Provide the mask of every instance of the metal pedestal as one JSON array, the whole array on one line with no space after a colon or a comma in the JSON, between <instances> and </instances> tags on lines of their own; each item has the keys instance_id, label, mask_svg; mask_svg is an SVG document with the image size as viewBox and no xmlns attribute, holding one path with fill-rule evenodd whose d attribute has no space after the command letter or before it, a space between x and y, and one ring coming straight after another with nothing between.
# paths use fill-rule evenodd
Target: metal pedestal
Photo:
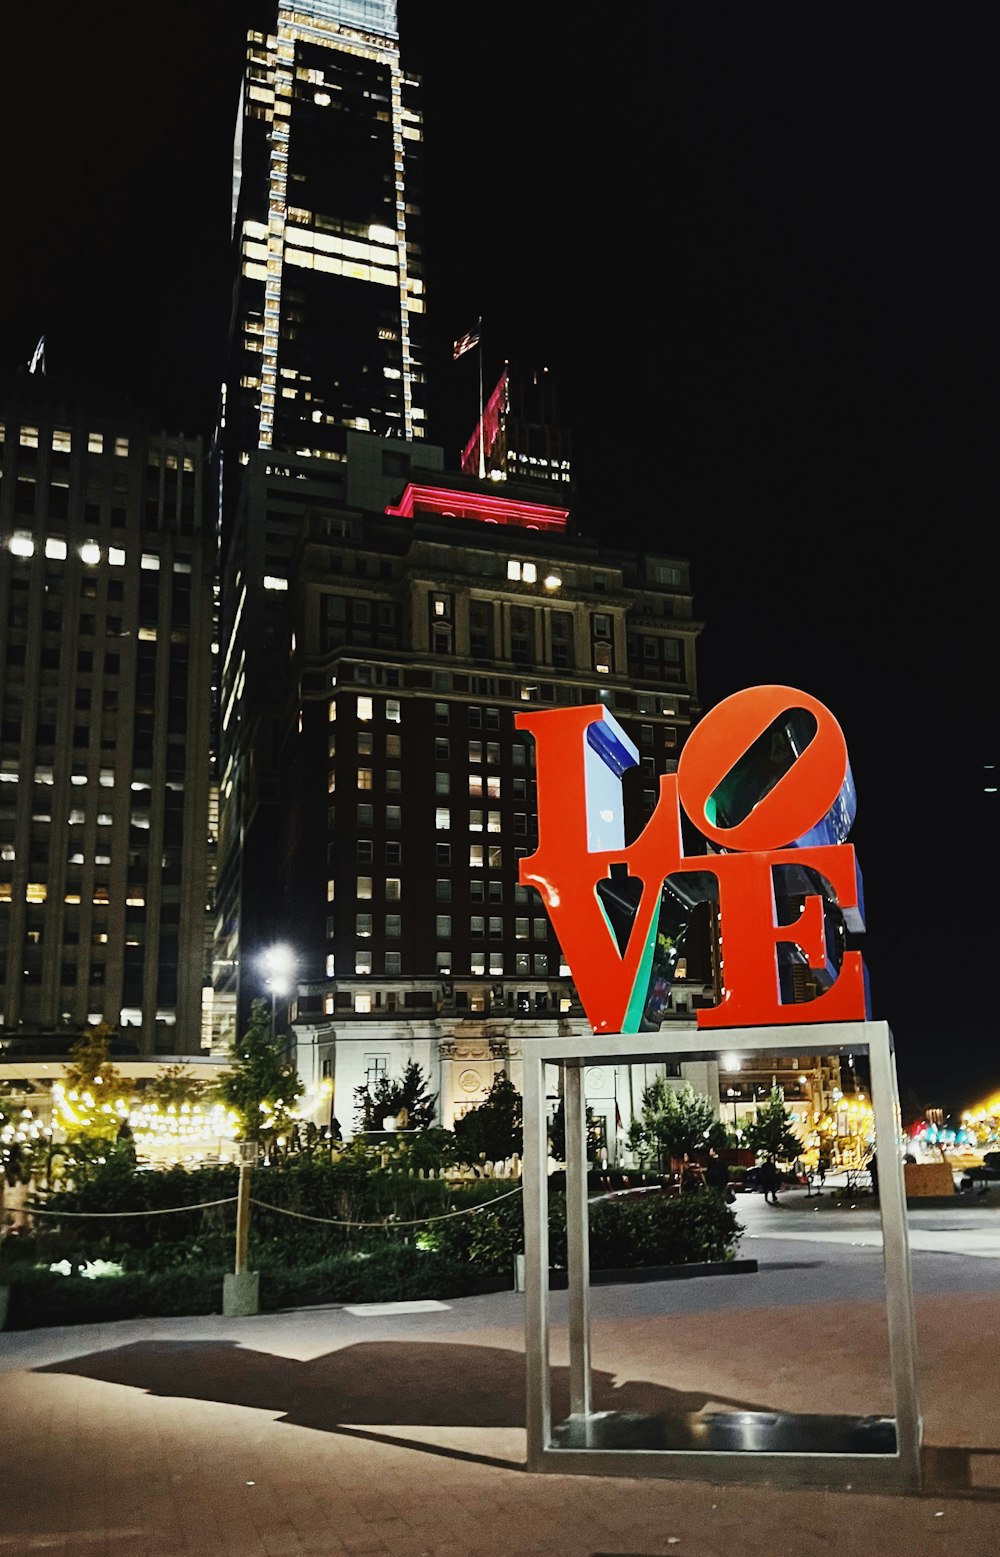
<instances>
[{"instance_id":1,"label":"metal pedestal","mask_svg":"<svg viewBox=\"0 0 1000 1557\"><path fill-rule=\"evenodd\" d=\"M584 1068L591 1065L683 1057L713 1059L734 1046L734 1031L687 1032L542 1039L524 1045L524 1185L528 1467L532 1470L592 1474L913 1489L919 1488L922 1426L918 1403L916 1347L903 1169L900 1153L883 1146L879 1153L879 1179L886 1291L886 1315L895 1415L856 1417L747 1411L651 1416L592 1411L591 1386ZM567 1161L566 1198L571 1412L565 1421L553 1425L549 1353L548 1220L547 1154L544 1064L563 1066ZM740 1051L869 1054L877 1142L896 1144L901 1127L891 1033L884 1022L851 1022L738 1030Z\"/></svg>"}]
</instances>

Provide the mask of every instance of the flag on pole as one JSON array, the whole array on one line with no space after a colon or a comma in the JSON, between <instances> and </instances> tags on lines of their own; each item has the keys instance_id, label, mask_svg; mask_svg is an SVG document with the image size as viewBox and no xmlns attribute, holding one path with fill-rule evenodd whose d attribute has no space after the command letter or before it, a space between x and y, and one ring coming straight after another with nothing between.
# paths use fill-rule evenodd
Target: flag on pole
<instances>
[{"instance_id":1,"label":"flag on pole","mask_svg":"<svg viewBox=\"0 0 1000 1557\"><path fill-rule=\"evenodd\" d=\"M457 360L463 355L479 345L481 319L476 322L474 328L458 338L453 344L453 360Z\"/></svg>"},{"instance_id":2,"label":"flag on pole","mask_svg":"<svg viewBox=\"0 0 1000 1557\"><path fill-rule=\"evenodd\" d=\"M29 363L28 368L29 373L33 374L39 370L44 377L45 373L45 335L43 334L39 339Z\"/></svg>"},{"instance_id":3,"label":"flag on pole","mask_svg":"<svg viewBox=\"0 0 1000 1557\"><path fill-rule=\"evenodd\" d=\"M616 1132L622 1132L623 1128L623 1122L616 1096L615 1101L615 1124Z\"/></svg>"}]
</instances>

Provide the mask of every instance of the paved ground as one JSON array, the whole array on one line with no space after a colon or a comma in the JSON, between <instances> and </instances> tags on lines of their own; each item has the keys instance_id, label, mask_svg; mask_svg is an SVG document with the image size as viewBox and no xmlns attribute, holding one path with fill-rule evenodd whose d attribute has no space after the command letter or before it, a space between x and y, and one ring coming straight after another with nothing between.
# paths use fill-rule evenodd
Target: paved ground
<instances>
[{"instance_id":1,"label":"paved ground","mask_svg":"<svg viewBox=\"0 0 1000 1557\"><path fill-rule=\"evenodd\" d=\"M257 1318L144 1321L0 1335L0 1557L49 1551L83 1557L554 1557L676 1553L678 1557L921 1557L995 1550L1000 1497L1000 1433L995 1382L1000 1354L1000 1208L984 1200L910 1215L926 1457L925 1488L919 1495L712 1484L708 1482L529 1474L523 1469L523 1297L511 1292L412 1310L331 1307ZM858 1414L890 1410L877 1212L869 1199L851 1206L790 1191L774 1209L752 1195L737 1204L747 1229L740 1253L759 1261L757 1274L593 1289L594 1408L646 1412L703 1406ZM555 1405L566 1398L565 1295L553 1294Z\"/></svg>"}]
</instances>

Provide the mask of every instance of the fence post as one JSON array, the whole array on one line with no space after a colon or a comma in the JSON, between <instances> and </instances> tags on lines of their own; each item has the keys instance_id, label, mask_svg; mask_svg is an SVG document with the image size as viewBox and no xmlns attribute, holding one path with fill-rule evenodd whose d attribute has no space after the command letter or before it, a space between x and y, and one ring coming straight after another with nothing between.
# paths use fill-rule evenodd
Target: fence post
<instances>
[{"instance_id":1,"label":"fence post","mask_svg":"<svg viewBox=\"0 0 1000 1557\"><path fill-rule=\"evenodd\" d=\"M225 1317L248 1317L259 1313L259 1273L248 1271L251 1172L258 1159L259 1148L257 1142L240 1142L234 1271L224 1276L223 1313Z\"/></svg>"}]
</instances>

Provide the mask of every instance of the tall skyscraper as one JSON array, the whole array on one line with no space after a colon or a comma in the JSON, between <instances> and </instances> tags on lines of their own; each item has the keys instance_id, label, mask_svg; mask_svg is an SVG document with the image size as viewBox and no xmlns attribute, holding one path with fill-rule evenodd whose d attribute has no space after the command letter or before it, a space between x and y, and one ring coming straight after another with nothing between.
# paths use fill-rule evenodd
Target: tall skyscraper
<instances>
[{"instance_id":1,"label":"tall skyscraper","mask_svg":"<svg viewBox=\"0 0 1000 1557\"><path fill-rule=\"evenodd\" d=\"M420 198L421 121L417 83L401 67L394 0L297 0L274 6L272 28L250 33L235 137L232 218L238 262L230 357L225 394L226 449L232 456L269 448L335 459L343 455L345 427L413 440L424 436L424 300Z\"/></svg>"},{"instance_id":2,"label":"tall skyscraper","mask_svg":"<svg viewBox=\"0 0 1000 1557\"><path fill-rule=\"evenodd\" d=\"M274 721L288 652L282 624L298 521L281 506L260 508L255 472L281 470L288 454L324 461L334 502L350 429L410 442L424 437L424 314L419 195L421 128L417 82L401 66L394 0L300 0L272 7L267 29L250 31L235 137L232 210L235 282L230 349L219 427L221 623L220 642L220 842L216 985L223 1006L238 999L247 959L256 956L277 931L275 914L277 807Z\"/></svg>"}]
</instances>

